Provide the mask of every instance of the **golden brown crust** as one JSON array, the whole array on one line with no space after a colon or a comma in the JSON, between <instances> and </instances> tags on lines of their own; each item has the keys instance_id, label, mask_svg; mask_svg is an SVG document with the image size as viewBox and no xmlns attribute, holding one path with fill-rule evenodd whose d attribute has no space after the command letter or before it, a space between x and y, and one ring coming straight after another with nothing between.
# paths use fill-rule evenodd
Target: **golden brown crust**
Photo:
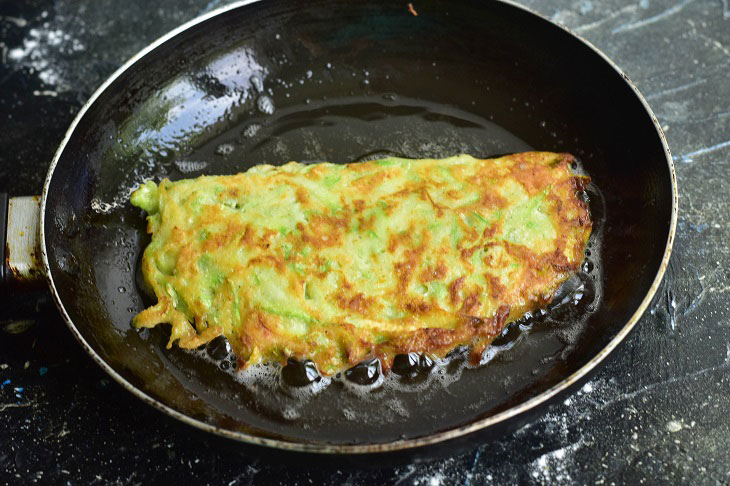
<instances>
[{"instance_id":1,"label":"golden brown crust","mask_svg":"<svg viewBox=\"0 0 730 486\"><path fill-rule=\"evenodd\" d=\"M150 216L149 229L154 238L143 259L143 273L158 297L158 303L135 317L135 326L150 327L165 322L173 325L170 344L177 340L181 347L195 347L223 333L244 365L262 360L312 359L323 373L330 374L370 357L380 357L387 369L397 353L424 352L442 356L457 345L471 345L479 355L509 322L549 302L559 285L579 267L591 228L588 206L578 197L589 178L571 173L572 155L532 152L482 161L464 155L442 160L389 159L343 166L291 164L278 168L264 166L243 174L175 182L163 181L159 187L160 212Z\"/></svg>"}]
</instances>

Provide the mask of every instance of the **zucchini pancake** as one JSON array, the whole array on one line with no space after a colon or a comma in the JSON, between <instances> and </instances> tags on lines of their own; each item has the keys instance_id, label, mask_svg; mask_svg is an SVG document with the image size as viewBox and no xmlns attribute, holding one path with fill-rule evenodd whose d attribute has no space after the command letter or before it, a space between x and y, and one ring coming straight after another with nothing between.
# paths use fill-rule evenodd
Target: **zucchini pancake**
<instances>
[{"instance_id":1,"label":"zucchini pancake","mask_svg":"<svg viewBox=\"0 0 730 486\"><path fill-rule=\"evenodd\" d=\"M177 181L147 182L131 195L131 203L148 212L148 232L153 235L142 259L143 275L159 301L134 317L133 326L150 328L165 322L173 325L168 348L176 341L181 348L196 348L221 335L226 336L242 367L262 361L312 360L323 375L334 374L371 357L379 358L385 371L390 368L396 355L415 351L441 357L459 345L470 345L472 362L478 362L484 350L508 323L548 304L563 281L579 269L591 230L589 211L580 195L590 178L571 172L572 155L530 151L493 159L476 159L468 155L420 160L393 158L343 165L290 163L280 166L261 165L232 176L207 176Z\"/></svg>"}]
</instances>

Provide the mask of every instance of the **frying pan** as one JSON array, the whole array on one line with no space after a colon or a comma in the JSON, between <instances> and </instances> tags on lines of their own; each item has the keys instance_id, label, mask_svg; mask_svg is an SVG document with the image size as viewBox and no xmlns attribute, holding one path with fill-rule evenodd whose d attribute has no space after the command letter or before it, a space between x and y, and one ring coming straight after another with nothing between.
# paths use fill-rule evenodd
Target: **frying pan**
<instances>
[{"instance_id":1,"label":"frying pan","mask_svg":"<svg viewBox=\"0 0 730 486\"><path fill-rule=\"evenodd\" d=\"M94 360L121 385L152 406L194 427L247 444L294 452L357 455L375 453L410 454L472 445L516 426L566 394L590 376L634 327L660 284L671 250L677 215L677 191L673 165L663 133L644 99L623 73L594 47L544 18L510 2L434 1L412 4L387 1L314 0L306 4L274 0L237 3L190 22L153 43L120 68L94 94L73 121L51 164L39 204L34 199L12 200L6 274L31 277L36 264L12 248L19 236L16 208L25 207L28 219L23 245L32 250L33 217L39 218L40 263L50 290L70 330ZM142 180L236 173L259 163L281 164L290 160L351 162L384 156L442 157L464 152L483 157L531 149L572 152L593 181L587 192L594 222L587 263L566 305L512 327L495 343L489 364L467 368L458 353L447 363L408 379L391 374L379 388L366 388L338 379L316 393L308 387L284 389L265 373L238 378L203 352L165 350L168 329L132 330L131 317L151 302L140 284L139 261L146 242L144 215L128 204L128 195Z\"/></svg>"}]
</instances>

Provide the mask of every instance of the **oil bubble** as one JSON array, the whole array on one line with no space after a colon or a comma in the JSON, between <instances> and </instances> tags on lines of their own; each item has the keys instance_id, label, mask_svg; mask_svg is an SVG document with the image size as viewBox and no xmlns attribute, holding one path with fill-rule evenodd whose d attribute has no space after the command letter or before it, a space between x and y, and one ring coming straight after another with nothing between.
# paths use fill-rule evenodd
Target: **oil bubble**
<instances>
[{"instance_id":1,"label":"oil bubble","mask_svg":"<svg viewBox=\"0 0 730 486\"><path fill-rule=\"evenodd\" d=\"M591 312L587 308L596 301L598 297L594 281L590 276L581 272L574 275L565 282L560 288L548 309L548 316L550 320L563 326L570 326L572 323L580 321L581 317Z\"/></svg>"},{"instance_id":2,"label":"oil bubble","mask_svg":"<svg viewBox=\"0 0 730 486\"><path fill-rule=\"evenodd\" d=\"M279 376L279 389L294 398L299 400L311 398L327 388L331 382L330 378L322 377L316 367L315 363L310 360L300 361L289 359L286 366L282 367Z\"/></svg>"},{"instance_id":3,"label":"oil bubble","mask_svg":"<svg viewBox=\"0 0 730 486\"><path fill-rule=\"evenodd\" d=\"M419 370L420 354L411 352L413 353L397 355L395 358L391 371L396 374L402 376L411 376L416 374Z\"/></svg>"},{"instance_id":4,"label":"oil bubble","mask_svg":"<svg viewBox=\"0 0 730 486\"><path fill-rule=\"evenodd\" d=\"M563 283L554 296L551 308L557 307L564 304L578 300L582 297L585 284L578 274L574 274Z\"/></svg>"},{"instance_id":5,"label":"oil bubble","mask_svg":"<svg viewBox=\"0 0 730 486\"><path fill-rule=\"evenodd\" d=\"M281 375L281 379L285 385L296 387L307 386L322 379L318 371L314 362L310 360L302 361L301 362L293 359L289 359L287 365L282 368Z\"/></svg>"},{"instance_id":6,"label":"oil bubble","mask_svg":"<svg viewBox=\"0 0 730 486\"><path fill-rule=\"evenodd\" d=\"M363 386L370 386L377 382L381 375L380 368L380 362L376 358L362 363L361 363L345 371L345 378L352 383Z\"/></svg>"},{"instance_id":7,"label":"oil bubble","mask_svg":"<svg viewBox=\"0 0 730 486\"><path fill-rule=\"evenodd\" d=\"M227 339L223 336L219 336L209 342L206 347L206 351L209 357L215 360L223 360L228 357L231 352L231 347Z\"/></svg>"}]
</instances>

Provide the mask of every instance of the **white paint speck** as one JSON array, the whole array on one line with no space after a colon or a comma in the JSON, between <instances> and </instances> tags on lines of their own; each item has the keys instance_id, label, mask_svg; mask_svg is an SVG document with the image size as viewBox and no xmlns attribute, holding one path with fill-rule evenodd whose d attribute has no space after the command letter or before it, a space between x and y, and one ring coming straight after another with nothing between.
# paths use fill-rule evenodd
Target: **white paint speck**
<instances>
[{"instance_id":1,"label":"white paint speck","mask_svg":"<svg viewBox=\"0 0 730 486\"><path fill-rule=\"evenodd\" d=\"M545 484L561 484L573 482L569 470L573 462L568 460L568 455L572 454L583 445L583 440L544 454L531 463L530 468L532 477Z\"/></svg>"},{"instance_id":2,"label":"white paint speck","mask_svg":"<svg viewBox=\"0 0 730 486\"><path fill-rule=\"evenodd\" d=\"M440 486L442 483L442 476L439 475L431 477L428 481L428 485L431 486Z\"/></svg>"},{"instance_id":3,"label":"white paint speck","mask_svg":"<svg viewBox=\"0 0 730 486\"><path fill-rule=\"evenodd\" d=\"M12 23L21 28L26 26L28 21L22 18L6 16L4 17L0 17L0 20L4 20L8 22Z\"/></svg>"},{"instance_id":4,"label":"white paint speck","mask_svg":"<svg viewBox=\"0 0 730 486\"><path fill-rule=\"evenodd\" d=\"M34 90L33 93L34 96L46 96L55 97L59 94L55 91L51 90Z\"/></svg>"},{"instance_id":5,"label":"white paint speck","mask_svg":"<svg viewBox=\"0 0 730 486\"><path fill-rule=\"evenodd\" d=\"M682 430L683 426L681 422L674 420L670 420L672 421L667 422L666 426L665 426L668 432L674 433L679 431Z\"/></svg>"}]
</instances>

